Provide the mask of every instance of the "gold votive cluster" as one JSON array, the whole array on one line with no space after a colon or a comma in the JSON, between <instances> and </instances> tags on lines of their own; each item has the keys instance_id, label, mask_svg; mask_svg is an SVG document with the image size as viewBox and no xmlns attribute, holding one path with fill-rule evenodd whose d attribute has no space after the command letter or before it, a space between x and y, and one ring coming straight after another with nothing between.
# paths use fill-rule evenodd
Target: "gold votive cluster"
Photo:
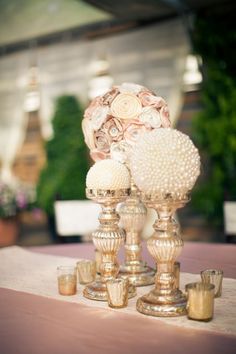
<instances>
[{"instance_id":1,"label":"gold votive cluster","mask_svg":"<svg viewBox=\"0 0 236 354\"><path fill-rule=\"evenodd\" d=\"M213 318L214 312L214 298L220 297L222 293L223 270L214 269L208 269L201 271L201 282L198 282L187 284L185 288L187 296L187 308L188 318L194 320L205 321L209 321Z\"/></svg>"}]
</instances>

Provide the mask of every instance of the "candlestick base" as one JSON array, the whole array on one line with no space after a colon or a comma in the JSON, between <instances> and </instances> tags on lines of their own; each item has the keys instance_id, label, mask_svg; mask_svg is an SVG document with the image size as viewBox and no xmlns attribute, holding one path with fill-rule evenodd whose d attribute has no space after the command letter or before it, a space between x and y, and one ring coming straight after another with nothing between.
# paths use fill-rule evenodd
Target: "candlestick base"
<instances>
[{"instance_id":1,"label":"candlestick base","mask_svg":"<svg viewBox=\"0 0 236 354\"><path fill-rule=\"evenodd\" d=\"M83 296L91 300L103 301L107 301L108 298L107 293L106 283L102 281L98 280L94 282L87 285L84 290L83 292ZM132 298L136 296L136 289L134 285L130 284L129 287L129 289L128 298Z\"/></svg>"},{"instance_id":2,"label":"candlestick base","mask_svg":"<svg viewBox=\"0 0 236 354\"><path fill-rule=\"evenodd\" d=\"M139 312L147 315L159 317L174 317L184 315L186 315L186 306L187 300L185 295L181 291L177 289L174 294L170 296L166 296L158 295L155 289L138 299L137 302L136 307Z\"/></svg>"},{"instance_id":3,"label":"candlestick base","mask_svg":"<svg viewBox=\"0 0 236 354\"><path fill-rule=\"evenodd\" d=\"M157 265L157 272L155 278L155 288L147 294L138 299L136 306L138 311L144 314L159 317L172 317L184 315L186 314L186 307L187 301L186 297L178 288L178 283L175 272L175 261L181 252L183 245L183 241L179 232L179 226L173 217L174 212L179 208L184 206L189 199L187 195L180 196L176 197L171 195L167 195L161 198L154 193L152 194L143 194L143 199L148 207L152 207L157 211L158 217L154 225L154 232L147 242L147 248L156 261Z\"/></svg>"},{"instance_id":4,"label":"candlestick base","mask_svg":"<svg viewBox=\"0 0 236 354\"><path fill-rule=\"evenodd\" d=\"M126 265L126 264L120 267L119 276L119 277L124 278L128 278L131 284L135 285L136 286L145 286L154 284L154 281L155 271L144 262L139 262L138 264L132 265Z\"/></svg>"}]
</instances>

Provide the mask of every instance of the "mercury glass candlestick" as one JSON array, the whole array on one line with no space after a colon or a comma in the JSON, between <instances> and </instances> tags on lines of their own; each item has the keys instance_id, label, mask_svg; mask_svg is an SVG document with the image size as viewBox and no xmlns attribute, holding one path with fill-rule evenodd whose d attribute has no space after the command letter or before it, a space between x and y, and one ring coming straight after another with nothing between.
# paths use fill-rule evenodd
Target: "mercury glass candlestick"
<instances>
[{"instance_id":1,"label":"mercury glass candlestick","mask_svg":"<svg viewBox=\"0 0 236 354\"><path fill-rule=\"evenodd\" d=\"M141 243L140 234L144 226L145 220L146 220L147 210L146 208L140 199L140 193L131 178L131 193L124 203L120 204L118 211L120 215L121 219L121 223L126 232L125 253L125 262L120 268L119 276L123 278L128 278L130 282L136 286L141 286L150 285L154 283L154 279L155 271L150 267L142 260L141 251Z\"/></svg>"},{"instance_id":2,"label":"mercury glass candlestick","mask_svg":"<svg viewBox=\"0 0 236 354\"><path fill-rule=\"evenodd\" d=\"M83 293L85 297L94 300L107 301L107 293L106 282L116 278L119 271L119 266L117 262L117 254L120 247L124 242L125 237L125 233L118 225L120 217L116 210L117 203L124 201L128 196L130 192L130 176L126 167L118 162L111 160L104 160L96 163L88 172L86 183L86 194L88 198L102 205L102 211L99 216L99 220L100 224L98 229L92 234L93 238L93 242L97 250L101 252L102 258L100 269L101 277L97 280L86 286ZM129 297L132 297L136 295L136 290L134 286L130 284L129 289Z\"/></svg>"},{"instance_id":3,"label":"mercury glass candlestick","mask_svg":"<svg viewBox=\"0 0 236 354\"><path fill-rule=\"evenodd\" d=\"M154 233L147 242L147 246L149 251L157 263L157 273L155 279L155 287L152 291L138 299L136 307L138 311L145 314L155 316L178 316L186 313L186 305L187 301L185 295L177 288L174 273L174 264L183 247L183 241L179 233L179 227L173 217L174 212L185 205L189 200L189 193L195 183L200 171L200 160L198 152L189 138L189 137L176 130L175 129L161 129L144 134L138 143L134 146L131 158L131 170L135 183L142 192L141 196L143 201L147 206L155 209L158 215L158 217L154 225Z\"/></svg>"},{"instance_id":4,"label":"mercury glass candlestick","mask_svg":"<svg viewBox=\"0 0 236 354\"><path fill-rule=\"evenodd\" d=\"M178 198L174 198L170 195L166 195L166 197L161 197L154 194L143 194L142 196L143 200L147 206L156 210L158 217L154 225L154 234L147 240L147 247L157 264L157 273L155 279L155 288L145 295L138 299L137 304L138 311L145 314L156 316L176 316L186 314L186 297L176 286L176 281L174 271L174 264L183 247L183 241L179 233L179 228L177 223L173 217L173 215L177 209L183 207L189 200L188 196L183 196Z\"/></svg>"}]
</instances>

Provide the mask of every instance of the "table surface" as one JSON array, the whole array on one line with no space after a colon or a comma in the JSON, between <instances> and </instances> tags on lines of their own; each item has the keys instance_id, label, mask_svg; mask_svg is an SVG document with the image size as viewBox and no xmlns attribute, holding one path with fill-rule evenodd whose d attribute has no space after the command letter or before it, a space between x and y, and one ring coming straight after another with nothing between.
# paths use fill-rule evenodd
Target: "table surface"
<instances>
[{"instance_id":1,"label":"table surface","mask_svg":"<svg viewBox=\"0 0 236 354\"><path fill-rule=\"evenodd\" d=\"M236 342L236 337L207 331L188 329L166 324L151 317L141 315L138 321L136 316L119 312L119 310L114 314L105 310L51 299L6 289L0 289L0 354L36 354L40 353L49 354L78 354L82 353L109 354L133 354L150 354L154 353L167 354L183 353L220 354L235 354ZM180 258L182 271L197 273L206 268L222 268L226 277L236 278L236 246L232 245L193 243L186 243ZM93 244L69 244L62 245L38 247L30 248L34 252L82 258L93 258L94 254ZM143 250L143 257L152 266L153 262L144 245ZM120 256L121 262L124 256L121 252Z\"/></svg>"}]
</instances>

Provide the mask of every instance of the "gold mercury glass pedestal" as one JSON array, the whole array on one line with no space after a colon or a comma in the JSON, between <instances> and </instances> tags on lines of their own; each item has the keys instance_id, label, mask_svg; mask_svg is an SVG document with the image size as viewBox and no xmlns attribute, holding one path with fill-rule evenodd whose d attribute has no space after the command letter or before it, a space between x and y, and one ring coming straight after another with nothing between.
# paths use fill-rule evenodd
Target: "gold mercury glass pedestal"
<instances>
[{"instance_id":1,"label":"gold mercury glass pedestal","mask_svg":"<svg viewBox=\"0 0 236 354\"><path fill-rule=\"evenodd\" d=\"M140 199L140 193L135 185L131 179L131 193L128 197L125 202L120 205L118 209L121 219L121 223L126 232L125 253L125 263L120 267L119 276L123 278L128 278L130 282L136 286L144 286L153 284L154 282L155 271L142 261L141 254L141 244L140 233L143 229L146 218L147 212L146 208Z\"/></svg>"},{"instance_id":2,"label":"gold mercury glass pedestal","mask_svg":"<svg viewBox=\"0 0 236 354\"><path fill-rule=\"evenodd\" d=\"M157 273L155 279L155 288L147 294L137 300L137 310L142 313L148 315L166 317L186 315L186 296L175 286L174 267L174 262L181 252L183 245L183 241L180 236L178 223L174 220L173 215L176 210L184 206L189 201L189 197L186 195L175 198L168 194L163 198L154 194L148 194L142 193L142 199L147 206L155 209L158 215L158 218L154 225L155 233L147 240L147 246L150 253L157 262Z\"/></svg>"},{"instance_id":3,"label":"gold mercury glass pedestal","mask_svg":"<svg viewBox=\"0 0 236 354\"><path fill-rule=\"evenodd\" d=\"M118 223L120 218L115 209L118 203L123 201L129 196L130 189L105 190L101 189L90 189L86 188L86 197L102 205L102 211L99 215L99 220L100 224L98 229L92 234L93 238L93 242L97 250L101 252L102 256L102 260L100 268L101 277L85 287L83 294L86 298L93 300L107 301L107 294L106 281L116 278L119 271L119 266L117 262L117 254L120 247L124 242L125 234L123 230L119 228ZM129 285L129 298L136 296L136 289L133 285Z\"/></svg>"}]
</instances>

